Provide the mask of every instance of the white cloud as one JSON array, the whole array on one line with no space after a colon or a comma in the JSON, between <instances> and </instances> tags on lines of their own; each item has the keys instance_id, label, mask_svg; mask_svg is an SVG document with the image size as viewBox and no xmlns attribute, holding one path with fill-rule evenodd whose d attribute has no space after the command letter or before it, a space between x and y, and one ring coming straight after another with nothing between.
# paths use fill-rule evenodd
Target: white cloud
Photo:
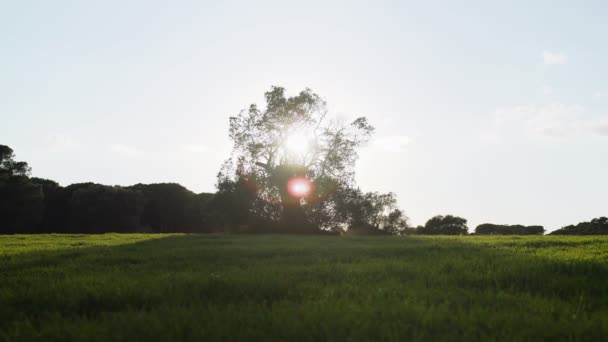
<instances>
[{"instance_id":1,"label":"white cloud","mask_svg":"<svg viewBox=\"0 0 608 342\"><path fill-rule=\"evenodd\" d=\"M551 52L544 50L542 54L543 63L547 65L558 65L565 64L568 60L568 58L564 53L560 52Z\"/></svg>"},{"instance_id":2,"label":"white cloud","mask_svg":"<svg viewBox=\"0 0 608 342\"><path fill-rule=\"evenodd\" d=\"M579 105L566 105L557 103L541 106L530 105L496 109L494 117L495 121L494 129L491 135L495 137L507 135L512 138L522 134L530 138L556 140L566 140L596 134L602 136L608 136L608 116L600 117L594 117L587 115L585 108ZM489 133L483 132L484 137Z\"/></svg>"},{"instance_id":3,"label":"white cloud","mask_svg":"<svg viewBox=\"0 0 608 342\"><path fill-rule=\"evenodd\" d=\"M553 92L553 88L550 86L545 85L544 87L543 85L543 94L546 95L551 95Z\"/></svg>"},{"instance_id":4,"label":"white cloud","mask_svg":"<svg viewBox=\"0 0 608 342\"><path fill-rule=\"evenodd\" d=\"M392 152L400 152L404 150L411 142L411 138L407 136L403 135L394 135L390 136L383 136L378 138L372 143L372 147L378 148L384 150Z\"/></svg>"},{"instance_id":5,"label":"white cloud","mask_svg":"<svg viewBox=\"0 0 608 342\"><path fill-rule=\"evenodd\" d=\"M111 151L121 156L128 157L135 157L143 155L144 153L143 151L132 146L127 145L123 144L113 144L109 146L110 151Z\"/></svg>"}]
</instances>

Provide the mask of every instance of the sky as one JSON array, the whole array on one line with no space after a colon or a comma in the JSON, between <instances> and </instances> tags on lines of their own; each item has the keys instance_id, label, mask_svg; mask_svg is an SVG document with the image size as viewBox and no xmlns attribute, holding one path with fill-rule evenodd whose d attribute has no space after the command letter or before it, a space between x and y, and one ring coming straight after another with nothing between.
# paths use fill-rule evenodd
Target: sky
<instances>
[{"instance_id":1,"label":"sky","mask_svg":"<svg viewBox=\"0 0 608 342\"><path fill-rule=\"evenodd\" d=\"M212 192L221 162L229 156L228 119L253 103L263 104L263 94L273 85L284 86L291 95L309 87L327 100L331 114L345 118L366 116L376 128L375 138L362 149L356 167L358 185L365 191L394 192L413 225L422 224L436 214L453 214L468 218L470 230L482 223L544 225L547 231L608 214L608 14L608 1L168 1L0 1L0 143L14 148L18 160L26 160L33 169L33 176L52 179L63 185L87 181L115 185L162 182L177 182L196 192Z\"/></svg>"}]
</instances>

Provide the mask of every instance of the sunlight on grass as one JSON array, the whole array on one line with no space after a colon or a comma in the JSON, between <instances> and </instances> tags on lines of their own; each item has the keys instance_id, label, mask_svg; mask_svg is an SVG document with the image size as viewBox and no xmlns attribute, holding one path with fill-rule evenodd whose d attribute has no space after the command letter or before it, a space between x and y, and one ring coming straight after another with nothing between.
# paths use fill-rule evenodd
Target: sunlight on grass
<instances>
[{"instance_id":1,"label":"sunlight on grass","mask_svg":"<svg viewBox=\"0 0 608 342\"><path fill-rule=\"evenodd\" d=\"M184 234L103 234L97 235L75 234L39 234L34 236L30 235L12 235L0 236L0 257L10 255L15 255L23 253L27 253L65 250L77 248L84 248L98 246L116 246L136 243L143 241L164 238L170 236L178 236Z\"/></svg>"}]
</instances>

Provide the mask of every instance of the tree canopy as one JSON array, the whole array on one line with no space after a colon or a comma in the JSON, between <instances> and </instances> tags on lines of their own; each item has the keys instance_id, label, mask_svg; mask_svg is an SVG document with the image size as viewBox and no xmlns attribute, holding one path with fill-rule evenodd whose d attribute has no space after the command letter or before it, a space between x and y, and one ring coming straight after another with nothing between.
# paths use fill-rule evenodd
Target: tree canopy
<instances>
[{"instance_id":1,"label":"tree canopy","mask_svg":"<svg viewBox=\"0 0 608 342\"><path fill-rule=\"evenodd\" d=\"M0 145L0 177L21 176L25 176L30 175L31 169L26 162L19 162L14 160L15 156L12 149L8 146L4 145Z\"/></svg>"},{"instance_id":2,"label":"tree canopy","mask_svg":"<svg viewBox=\"0 0 608 342\"><path fill-rule=\"evenodd\" d=\"M418 228L418 234L437 235L465 235L468 233L467 220L461 217L450 215L437 215L428 220L423 227Z\"/></svg>"},{"instance_id":3,"label":"tree canopy","mask_svg":"<svg viewBox=\"0 0 608 342\"><path fill-rule=\"evenodd\" d=\"M26 162L21 162L14 160L15 156L12 149L5 145L0 145L0 223L2 231L7 232L28 232L33 231L43 215L43 196L41 186L36 184L32 183L28 176L32 170Z\"/></svg>"},{"instance_id":4,"label":"tree canopy","mask_svg":"<svg viewBox=\"0 0 608 342\"><path fill-rule=\"evenodd\" d=\"M329 117L325 100L307 88L295 96L287 97L283 87L273 87L265 95L266 106L261 108L254 104L230 119L229 135L233 143L233 153L219 175L219 183L234 182L241 178L250 184L255 194L251 208L255 215L272 220L279 220L291 230L313 231L319 228L332 229L347 222L337 222L342 215L336 211L338 205L333 199L336 193L355 187L354 176L354 165L358 157L357 148L369 140L374 130L365 117L359 117L349 122ZM296 192L289 186L297 179L307 183L297 184Z\"/></svg>"},{"instance_id":5,"label":"tree canopy","mask_svg":"<svg viewBox=\"0 0 608 342\"><path fill-rule=\"evenodd\" d=\"M482 235L542 235L545 231L543 226L534 226L512 225L502 225L485 223L478 225L475 229L475 234Z\"/></svg>"},{"instance_id":6,"label":"tree canopy","mask_svg":"<svg viewBox=\"0 0 608 342\"><path fill-rule=\"evenodd\" d=\"M575 225L569 225L561 228L552 232L551 235L608 235L608 217L599 217L599 218L595 218L588 222L581 222Z\"/></svg>"}]
</instances>

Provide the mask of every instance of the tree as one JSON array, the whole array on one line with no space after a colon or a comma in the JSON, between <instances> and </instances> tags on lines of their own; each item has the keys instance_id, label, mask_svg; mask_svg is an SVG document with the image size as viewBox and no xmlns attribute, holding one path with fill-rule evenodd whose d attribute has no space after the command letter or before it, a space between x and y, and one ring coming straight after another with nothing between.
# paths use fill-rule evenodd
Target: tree
<instances>
[{"instance_id":1,"label":"tree","mask_svg":"<svg viewBox=\"0 0 608 342\"><path fill-rule=\"evenodd\" d=\"M209 201L206 207L210 225L215 229L226 232L238 232L243 231L251 233L255 224L255 219L253 207L256 195L254 182L249 181L244 177L239 177L235 180L225 176L220 176L217 186L217 192Z\"/></svg>"},{"instance_id":2,"label":"tree","mask_svg":"<svg viewBox=\"0 0 608 342\"><path fill-rule=\"evenodd\" d=\"M205 223L205 215L204 211L205 203L201 198L181 185L172 183L163 183L159 184L139 184L129 187L129 189L141 192L145 199L145 204L141 219L141 225L148 228L153 232L160 233L183 232L193 232L202 230Z\"/></svg>"},{"instance_id":3,"label":"tree","mask_svg":"<svg viewBox=\"0 0 608 342\"><path fill-rule=\"evenodd\" d=\"M478 225L475 229L475 234L482 235L542 235L544 232L544 227L540 226L534 226L512 225L501 225L485 223L485 224Z\"/></svg>"},{"instance_id":4,"label":"tree","mask_svg":"<svg viewBox=\"0 0 608 342\"><path fill-rule=\"evenodd\" d=\"M467 220L463 218L455 216L449 215L444 216L440 215L437 215L426 222L425 226L418 230L418 234L437 235L465 235L468 233Z\"/></svg>"},{"instance_id":5,"label":"tree","mask_svg":"<svg viewBox=\"0 0 608 342\"><path fill-rule=\"evenodd\" d=\"M592 221L579 223L576 225L572 225L566 226L552 232L551 235L608 235L608 217L600 217L590 220Z\"/></svg>"},{"instance_id":6,"label":"tree","mask_svg":"<svg viewBox=\"0 0 608 342\"><path fill-rule=\"evenodd\" d=\"M138 231L141 227L140 220L144 207L144 197L140 191L130 189L117 186L108 186L97 184L91 184L88 186L82 187L73 192L69 202L69 219L70 229L74 232L98 233L115 232L122 233Z\"/></svg>"},{"instance_id":7,"label":"tree","mask_svg":"<svg viewBox=\"0 0 608 342\"><path fill-rule=\"evenodd\" d=\"M32 183L28 176L31 171L31 169L26 162L18 162L14 160L14 154L11 148L5 145L0 145L0 233L27 233L34 232L41 221L43 216L44 206L42 188L40 185Z\"/></svg>"},{"instance_id":8,"label":"tree","mask_svg":"<svg viewBox=\"0 0 608 342\"><path fill-rule=\"evenodd\" d=\"M331 194L354 184L354 164L357 158L357 148L369 139L374 129L367 121L365 117L360 117L349 123L334 119L328 119L326 102L308 88L293 97L286 97L284 88L274 86L265 95L266 106L263 110L254 104L250 105L249 109L230 119L229 135L233 143L232 157L220 173L220 180L232 182L242 181L255 183L255 199L251 209L258 215L274 220L279 219L282 226L292 231L313 232L319 227L324 228L331 205L326 201Z\"/></svg>"},{"instance_id":9,"label":"tree","mask_svg":"<svg viewBox=\"0 0 608 342\"><path fill-rule=\"evenodd\" d=\"M364 193L358 189L347 188L337 193L333 200L337 217L336 224L344 224L347 229L357 233L374 234L402 234L408 227L406 215L396 206L396 199L393 193L382 194L377 192L370 192Z\"/></svg>"},{"instance_id":10,"label":"tree","mask_svg":"<svg viewBox=\"0 0 608 342\"><path fill-rule=\"evenodd\" d=\"M60 232L67 228L67 215L62 206L63 188L56 182L51 180L34 177L30 177L30 181L34 184L41 186L44 202L44 213L41 221L36 230L37 233L47 233Z\"/></svg>"},{"instance_id":11,"label":"tree","mask_svg":"<svg viewBox=\"0 0 608 342\"><path fill-rule=\"evenodd\" d=\"M21 176L29 176L31 169L26 162L18 162L14 160L14 154L12 149L8 146L4 145L0 145L0 177Z\"/></svg>"}]
</instances>

